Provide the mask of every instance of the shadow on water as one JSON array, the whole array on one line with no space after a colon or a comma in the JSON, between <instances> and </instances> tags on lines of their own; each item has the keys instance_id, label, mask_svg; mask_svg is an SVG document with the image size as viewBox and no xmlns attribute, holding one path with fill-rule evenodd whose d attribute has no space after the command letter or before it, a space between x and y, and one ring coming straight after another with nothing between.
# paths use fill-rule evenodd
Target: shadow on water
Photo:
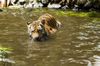
<instances>
[{"instance_id":1,"label":"shadow on water","mask_svg":"<svg viewBox=\"0 0 100 66\"><path fill-rule=\"evenodd\" d=\"M11 10L13 11L7 10L9 11L0 13L0 44L1 46L10 47L14 49L11 58L15 60L15 64L12 64L12 66L96 66L100 65L99 63L100 59L100 38L100 24L99 22L93 23L92 24L91 19L86 18L74 17L68 17L67 15L61 16L60 16L57 14L55 14L55 10L41 10L41 13L40 10L35 10L28 12L24 10L20 10L16 11L17 10ZM41 15L45 13L49 13L53 15L57 19L62 22L63 26L55 35L51 37L51 39L44 42L32 42L29 39L27 32L26 22L30 21L31 23L34 19L35 20ZM97 64L99 65L96 65Z\"/></svg>"}]
</instances>

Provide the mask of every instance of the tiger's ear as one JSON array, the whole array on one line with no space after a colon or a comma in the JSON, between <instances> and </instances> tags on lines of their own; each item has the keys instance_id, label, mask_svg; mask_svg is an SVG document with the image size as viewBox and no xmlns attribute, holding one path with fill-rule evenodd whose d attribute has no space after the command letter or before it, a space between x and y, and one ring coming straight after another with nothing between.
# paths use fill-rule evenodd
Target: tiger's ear
<instances>
[{"instance_id":1,"label":"tiger's ear","mask_svg":"<svg viewBox=\"0 0 100 66\"><path fill-rule=\"evenodd\" d=\"M41 20L41 22L44 26L45 23L45 20L43 20L45 19Z\"/></svg>"},{"instance_id":2,"label":"tiger's ear","mask_svg":"<svg viewBox=\"0 0 100 66\"><path fill-rule=\"evenodd\" d=\"M27 22L27 25L31 24L31 22Z\"/></svg>"}]
</instances>

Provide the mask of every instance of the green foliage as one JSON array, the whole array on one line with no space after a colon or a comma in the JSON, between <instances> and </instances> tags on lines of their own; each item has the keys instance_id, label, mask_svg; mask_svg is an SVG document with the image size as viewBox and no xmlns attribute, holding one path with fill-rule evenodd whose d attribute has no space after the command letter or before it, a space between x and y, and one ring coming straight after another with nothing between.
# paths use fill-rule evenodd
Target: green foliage
<instances>
[{"instance_id":1,"label":"green foliage","mask_svg":"<svg viewBox=\"0 0 100 66\"><path fill-rule=\"evenodd\" d=\"M10 48L8 48L0 47L0 56L1 60L3 58L8 58L8 54L10 53L12 49Z\"/></svg>"},{"instance_id":2,"label":"green foliage","mask_svg":"<svg viewBox=\"0 0 100 66\"><path fill-rule=\"evenodd\" d=\"M69 16L73 16L82 17L87 17L88 16L87 13L81 12L76 12L71 11L67 12L68 17Z\"/></svg>"},{"instance_id":3,"label":"green foliage","mask_svg":"<svg viewBox=\"0 0 100 66\"><path fill-rule=\"evenodd\" d=\"M96 11L91 11L93 12L89 12L88 15L90 17L96 17L97 14Z\"/></svg>"},{"instance_id":4,"label":"green foliage","mask_svg":"<svg viewBox=\"0 0 100 66\"><path fill-rule=\"evenodd\" d=\"M65 15L69 16L82 17L100 17L98 16L100 13L96 12L97 11L85 12L80 12L68 11L64 11L60 10L56 11L55 9L55 14L59 15L63 16L61 15L65 16Z\"/></svg>"},{"instance_id":5,"label":"green foliage","mask_svg":"<svg viewBox=\"0 0 100 66\"><path fill-rule=\"evenodd\" d=\"M10 54L12 50L13 49L9 48L0 47L0 65L5 66L10 64L10 66L11 66L11 63L16 63L14 61L9 59L9 54Z\"/></svg>"},{"instance_id":6,"label":"green foliage","mask_svg":"<svg viewBox=\"0 0 100 66\"><path fill-rule=\"evenodd\" d=\"M90 20L93 20L93 22L100 22L100 12L93 11L89 12L77 12L69 10L63 11L63 10L49 9L36 9L32 10L32 13L34 13L34 12L39 14L44 13L50 13L61 16L65 16L78 17L89 18L93 18Z\"/></svg>"},{"instance_id":7,"label":"green foliage","mask_svg":"<svg viewBox=\"0 0 100 66\"><path fill-rule=\"evenodd\" d=\"M13 49L9 48L0 47L0 51L11 51Z\"/></svg>"}]
</instances>

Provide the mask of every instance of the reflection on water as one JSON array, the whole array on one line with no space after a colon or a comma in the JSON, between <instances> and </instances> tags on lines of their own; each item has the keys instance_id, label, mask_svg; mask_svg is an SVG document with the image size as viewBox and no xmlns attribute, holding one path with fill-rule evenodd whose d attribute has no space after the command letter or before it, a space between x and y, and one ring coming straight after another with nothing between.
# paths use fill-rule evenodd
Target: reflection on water
<instances>
[{"instance_id":1,"label":"reflection on water","mask_svg":"<svg viewBox=\"0 0 100 66\"><path fill-rule=\"evenodd\" d=\"M87 66L100 66L100 56L95 55L92 57L92 61L86 60L85 61L87 62Z\"/></svg>"},{"instance_id":2,"label":"reflection on water","mask_svg":"<svg viewBox=\"0 0 100 66\"><path fill-rule=\"evenodd\" d=\"M10 58L15 60L16 63L11 65L14 66L96 66L100 65L99 63L100 59L99 57L100 55L100 24L99 22L93 23L91 23L91 19L76 17L68 17L67 15L61 16L57 14L54 13L55 10L44 10L46 11L41 10L41 12L37 10L37 11L35 10L30 12L22 11L22 10L15 12L17 11L11 10L13 11L8 10L8 12L3 13L5 12L0 13L0 45L6 47L10 47L14 49L13 52L12 56ZM53 36L48 40L44 42L31 42L31 40L29 40L29 35L28 37L26 23L27 22L29 21L32 22L32 20L35 20L41 15L45 13L49 13L55 16L55 18L62 22L63 23L63 27Z\"/></svg>"}]
</instances>

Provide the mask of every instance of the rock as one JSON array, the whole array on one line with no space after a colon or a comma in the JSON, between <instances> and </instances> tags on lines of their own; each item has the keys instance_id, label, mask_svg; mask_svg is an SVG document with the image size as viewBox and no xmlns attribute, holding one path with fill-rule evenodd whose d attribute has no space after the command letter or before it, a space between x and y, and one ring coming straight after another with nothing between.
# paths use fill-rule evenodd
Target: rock
<instances>
[{"instance_id":1,"label":"rock","mask_svg":"<svg viewBox=\"0 0 100 66\"><path fill-rule=\"evenodd\" d=\"M65 10L69 8L68 5L65 5L60 8L64 10Z\"/></svg>"},{"instance_id":2,"label":"rock","mask_svg":"<svg viewBox=\"0 0 100 66\"><path fill-rule=\"evenodd\" d=\"M23 6L19 5L16 5L12 6L7 7L11 9L16 9L23 8Z\"/></svg>"},{"instance_id":3,"label":"rock","mask_svg":"<svg viewBox=\"0 0 100 66\"><path fill-rule=\"evenodd\" d=\"M11 5L15 5L18 1L19 0L8 0L9 2L9 7Z\"/></svg>"},{"instance_id":4,"label":"rock","mask_svg":"<svg viewBox=\"0 0 100 66\"><path fill-rule=\"evenodd\" d=\"M35 5L30 3L24 6L26 7L23 8L33 8L34 6Z\"/></svg>"},{"instance_id":5,"label":"rock","mask_svg":"<svg viewBox=\"0 0 100 66\"><path fill-rule=\"evenodd\" d=\"M35 2L31 1L29 3L25 5L25 8L33 8L34 7L34 3Z\"/></svg>"},{"instance_id":6,"label":"rock","mask_svg":"<svg viewBox=\"0 0 100 66\"><path fill-rule=\"evenodd\" d=\"M34 8L39 8L43 7L43 4L41 3L35 2L34 4Z\"/></svg>"},{"instance_id":7,"label":"rock","mask_svg":"<svg viewBox=\"0 0 100 66\"><path fill-rule=\"evenodd\" d=\"M51 4L49 3L47 7L50 8L58 9L62 6L59 4Z\"/></svg>"},{"instance_id":8,"label":"rock","mask_svg":"<svg viewBox=\"0 0 100 66\"><path fill-rule=\"evenodd\" d=\"M74 8L71 10L75 11L79 11L79 6L78 5L74 5Z\"/></svg>"},{"instance_id":9,"label":"rock","mask_svg":"<svg viewBox=\"0 0 100 66\"><path fill-rule=\"evenodd\" d=\"M25 8L39 8L43 7L43 4L40 2L34 1L30 1L29 4L26 5Z\"/></svg>"},{"instance_id":10,"label":"rock","mask_svg":"<svg viewBox=\"0 0 100 66\"><path fill-rule=\"evenodd\" d=\"M19 1L20 6L21 5L23 5L27 2L24 0L23 0Z\"/></svg>"}]
</instances>

